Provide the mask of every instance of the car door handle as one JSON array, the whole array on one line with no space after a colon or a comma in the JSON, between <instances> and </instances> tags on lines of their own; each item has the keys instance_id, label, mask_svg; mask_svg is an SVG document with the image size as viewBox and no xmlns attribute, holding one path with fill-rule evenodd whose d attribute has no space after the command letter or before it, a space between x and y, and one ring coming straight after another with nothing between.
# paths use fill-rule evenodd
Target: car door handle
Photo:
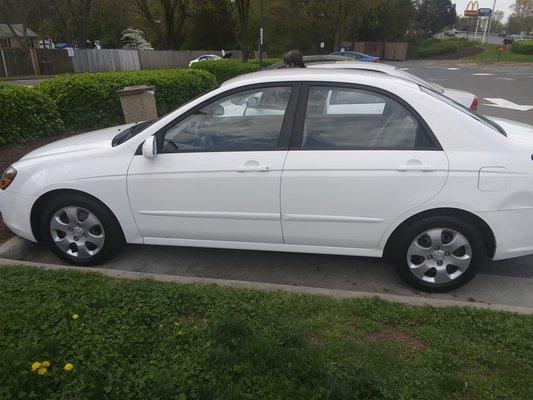
<instances>
[{"instance_id":1,"label":"car door handle","mask_svg":"<svg viewBox=\"0 0 533 400\"><path fill-rule=\"evenodd\" d=\"M436 170L432 165L419 164L415 164L411 165L407 164L406 165L402 165L397 168L397 171L403 172L406 171L417 171L428 172L432 172Z\"/></svg>"},{"instance_id":2,"label":"car door handle","mask_svg":"<svg viewBox=\"0 0 533 400\"><path fill-rule=\"evenodd\" d=\"M270 171L270 167L265 165L244 165L239 167L235 170L238 172L268 172Z\"/></svg>"}]
</instances>

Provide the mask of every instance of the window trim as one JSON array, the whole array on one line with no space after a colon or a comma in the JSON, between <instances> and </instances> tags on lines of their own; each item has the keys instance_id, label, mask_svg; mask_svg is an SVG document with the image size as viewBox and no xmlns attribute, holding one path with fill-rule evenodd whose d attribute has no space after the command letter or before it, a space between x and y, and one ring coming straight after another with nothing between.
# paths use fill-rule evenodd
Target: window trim
<instances>
[{"instance_id":1,"label":"window trim","mask_svg":"<svg viewBox=\"0 0 533 400\"><path fill-rule=\"evenodd\" d=\"M377 151L381 150L424 151L443 151L443 149L433 132L427 123L413 107L400 97L386 90L372 86L360 84L338 82L310 81L302 82L302 86L300 90L300 98L293 127L293 133L291 137L289 149L292 151L343 151L358 150ZM427 147L415 147L411 148L401 147L365 147L357 146L334 149L308 148L302 147L303 134L310 88L315 86L334 87L363 90L381 95L389 98L395 101L405 108L415 119L418 123L418 130L423 129L422 133L427 135L433 146Z\"/></svg>"},{"instance_id":2,"label":"window trim","mask_svg":"<svg viewBox=\"0 0 533 400\"><path fill-rule=\"evenodd\" d=\"M182 150L170 153L160 153L164 154L208 153L235 152L253 152L276 151L288 151L297 107L302 84L299 82L281 81L247 85L225 91L207 99L191 109L182 114L161 128L152 135L156 137L157 148L160 149L162 138L167 131L187 118L199 110L219 100L237 93L251 90L274 87L291 87L291 93L284 116L278 140L277 146L270 149L247 149L225 150L214 150L210 151L202 149L192 149ZM142 154L139 150L142 146L142 143L135 155Z\"/></svg>"}]
</instances>

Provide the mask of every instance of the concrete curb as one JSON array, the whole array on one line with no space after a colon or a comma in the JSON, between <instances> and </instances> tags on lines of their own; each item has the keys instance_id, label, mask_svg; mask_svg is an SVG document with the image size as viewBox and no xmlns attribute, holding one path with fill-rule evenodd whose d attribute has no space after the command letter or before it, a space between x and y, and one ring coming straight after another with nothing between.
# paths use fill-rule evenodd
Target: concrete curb
<instances>
[{"instance_id":1,"label":"concrete curb","mask_svg":"<svg viewBox=\"0 0 533 400\"><path fill-rule=\"evenodd\" d=\"M45 270L69 270L87 273L95 272L109 277L133 280L146 279L183 284L213 284L224 287L244 288L268 291L280 291L284 292L326 296L339 299L348 298L378 298L388 301L418 306L447 307L451 306L468 307L512 312L529 315L533 314L533 308L498 304L477 303L421 297L396 295L368 292L341 290L302 286L295 286L280 284L208 278L192 277L119 270L111 270L102 268L67 266L14 260L12 259L0 258L0 265L14 265L24 267L36 267Z\"/></svg>"}]
</instances>

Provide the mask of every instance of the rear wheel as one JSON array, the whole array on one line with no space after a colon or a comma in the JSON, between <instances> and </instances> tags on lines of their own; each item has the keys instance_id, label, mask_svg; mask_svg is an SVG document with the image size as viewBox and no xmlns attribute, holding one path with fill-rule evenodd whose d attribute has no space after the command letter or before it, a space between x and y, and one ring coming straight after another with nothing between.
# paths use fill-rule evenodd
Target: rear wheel
<instances>
[{"instance_id":1,"label":"rear wheel","mask_svg":"<svg viewBox=\"0 0 533 400\"><path fill-rule=\"evenodd\" d=\"M430 292L444 292L456 289L470 281L476 274L486 258L486 250L481 236L474 225L459 218L445 216L447 217L429 217L416 222L403 232L395 248L395 260L400 276L409 284L418 289Z\"/></svg>"},{"instance_id":2,"label":"rear wheel","mask_svg":"<svg viewBox=\"0 0 533 400\"><path fill-rule=\"evenodd\" d=\"M123 236L117 221L108 209L98 202L82 195L70 194L54 198L46 204L41 215L40 226L40 236L56 256L70 263L78 265L94 265L103 262L119 249L123 244Z\"/></svg>"}]
</instances>

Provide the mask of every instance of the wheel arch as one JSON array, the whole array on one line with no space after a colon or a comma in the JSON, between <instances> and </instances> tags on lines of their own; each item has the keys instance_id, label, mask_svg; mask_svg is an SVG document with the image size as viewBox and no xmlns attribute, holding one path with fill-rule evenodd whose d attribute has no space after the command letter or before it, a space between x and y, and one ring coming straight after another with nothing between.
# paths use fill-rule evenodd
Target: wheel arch
<instances>
[{"instance_id":1,"label":"wheel arch","mask_svg":"<svg viewBox=\"0 0 533 400\"><path fill-rule=\"evenodd\" d=\"M114 213L106 204L96 197L83 191L72 189L55 189L41 195L35 202L32 207L30 214L30 221L32 233L37 241L41 241L39 226L39 218L46 203L57 196L69 194L82 196L98 203L110 213L119 227L123 239L125 242L125 237L123 229L118 219Z\"/></svg>"},{"instance_id":2,"label":"wheel arch","mask_svg":"<svg viewBox=\"0 0 533 400\"><path fill-rule=\"evenodd\" d=\"M390 261L392 257L394 245L397 241L397 239L407 227L415 222L428 217L443 216L451 216L461 218L467 220L477 228L478 228L486 248L489 259L493 259L496 249L496 241L495 236L491 228L483 219L469 211L455 208L436 208L434 209L426 210L416 214L408 218L395 228L393 232L389 236L385 245L383 253L383 258Z\"/></svg>"}]
</instances>

